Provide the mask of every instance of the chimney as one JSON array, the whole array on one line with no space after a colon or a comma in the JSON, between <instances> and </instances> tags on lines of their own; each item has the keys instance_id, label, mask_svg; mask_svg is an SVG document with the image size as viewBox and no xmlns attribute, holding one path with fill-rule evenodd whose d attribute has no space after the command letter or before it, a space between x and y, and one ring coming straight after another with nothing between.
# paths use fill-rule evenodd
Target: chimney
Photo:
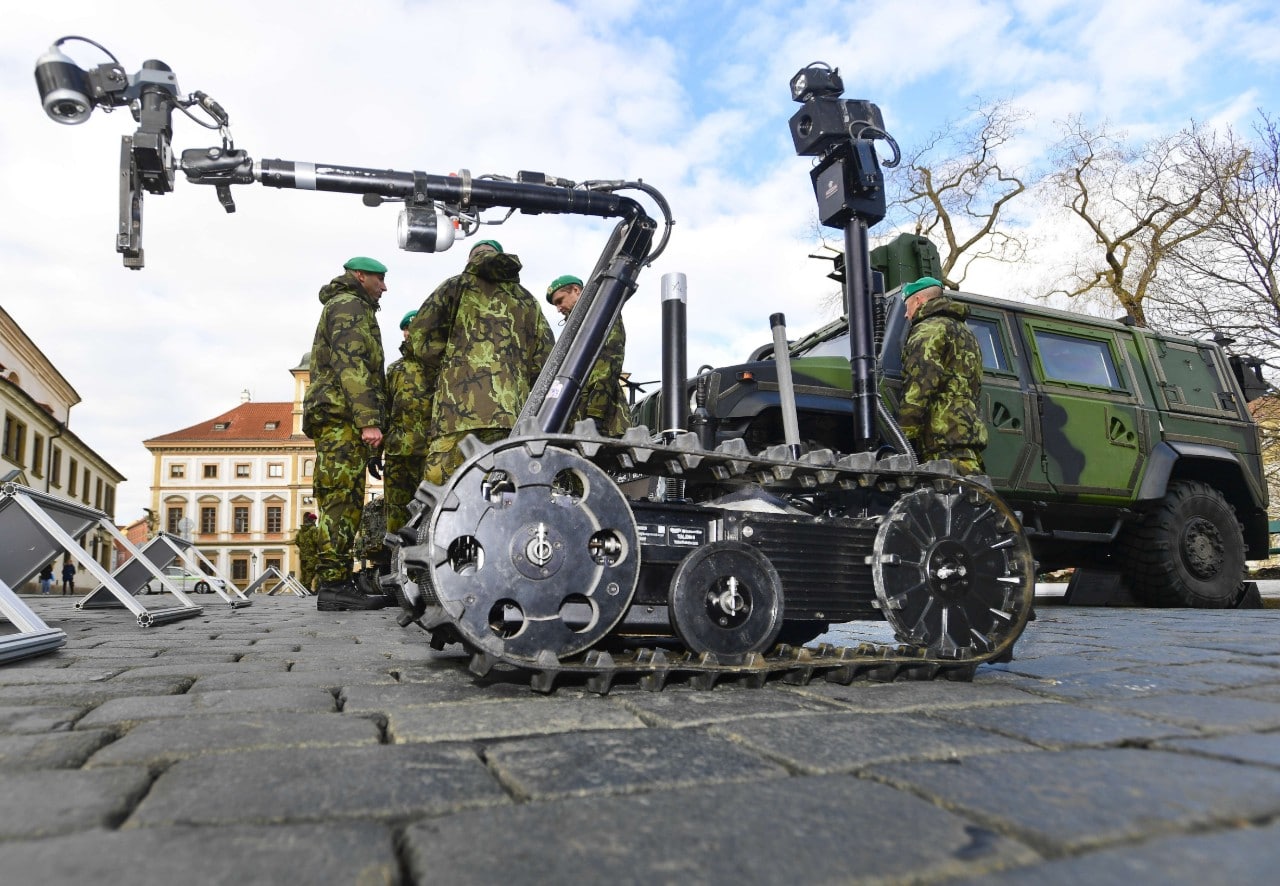
<instances>
[{"instance_id":1,"label":"chimney","mask_svg":"<svg viewBox=\"0 0 1280 886\"><path fill-rule=\"evenodd\" d=\"M251 401L251 396L250 391L246 388L241 391L240 396L240 401L243 405L243 403L247 403Z\"/></svg>"}]
</instances>

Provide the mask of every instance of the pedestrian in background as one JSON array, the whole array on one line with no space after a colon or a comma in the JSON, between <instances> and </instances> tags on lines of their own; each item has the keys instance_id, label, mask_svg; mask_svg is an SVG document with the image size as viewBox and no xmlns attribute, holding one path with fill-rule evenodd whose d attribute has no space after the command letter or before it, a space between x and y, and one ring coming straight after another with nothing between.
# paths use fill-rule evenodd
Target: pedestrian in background
<instances>
[{"instance_id":1,"label":"pedestrian in background","mask_svg":"<svg viewBox=\"0 0 1280 886\"><path fill-rule=\"evenodd\" d=\"M625 352L626 334L620 314L604 341L598 358L584 383L570 421L570 429L574 422L590 418L595 421L598 432L606 436L619 437L631 426L630 413L624 389L621 382ZM583 281L574 275L562 275L551 282L547 289L546 299L566 318L577 303L583 290Z\"/></svg>"},{"instance_id":2,"label":"pedestrian in background","mask_svg":"<svg viewBox=\"0 0 1280 886\"><path fill-rule=\"evenodd\" d=\"M555 342L551 329L535 299L519 282L521 263L517 255L505 253L497 240L483 240L471 249L465 271L445 281L426 299L408 327L408 355L421 364L432 404L431 439L424 467L424 480L440 486L463 461L459 443L469 433L488 443L501 441L510 433Z\"/></svg>"},{"instance_id":3,"label":"pedestrian in background","mask_svg":"<svg viewBox=\"0 0 1280 886\"><path fill-rule=\"evenodd\" d=\"M44 565L39 574L40 595L50 595L52 586L54 581L54 565L52 560Z\"/></svg>"},{"instance_id":4,"label":"pedestrian in background","mask_svg":"<svg viewBox=\"0 0 1280 886\"><path fill-rule=\"evenodd\" d=\"M363 506L366 464L381 445L385 406L384 352L375 315L385 286L386 265L363 255L346 261L343 273L322 287L318 296L323 308L315 333L310 359L311 382L304 400L303 431L315 442L317 457L312 484L318 506L316 576L319 583L317 608L322 611L378 609L386 605L383 595L365 595L352 579L353 545Z\"/></svg>"},{"instance_id":5,"label":"pedestrian in background","mask_svg":"<svg viewBox=\"0 0 1280 886\"><path fill-rule=\"evenodd\" d=\"M61 571L62 587L62 595L70 594L74 595L75 591L74 585L76 573L76 567L69 559L64 561Z\"/></svg>"}]
</instances>

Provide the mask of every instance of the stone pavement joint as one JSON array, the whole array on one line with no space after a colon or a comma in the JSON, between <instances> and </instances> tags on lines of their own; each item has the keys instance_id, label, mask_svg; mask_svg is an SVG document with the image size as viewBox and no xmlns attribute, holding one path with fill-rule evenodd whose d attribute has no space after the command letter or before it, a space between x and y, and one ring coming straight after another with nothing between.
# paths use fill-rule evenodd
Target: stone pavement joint
<instances>
[{"instance_id":1,"label":"stone pavement joint","mask_svg":"<svg viewBox=\"0 0 1280 886\"><path fill-rule=\"evenodd\" d=\"M675 684L659 694L624 685L603 698L569 684L544 697L503 671L477 681L457 647L433 652L421 630L397 628L393 612L319 613L306 598L259 596L247 610L208 608L195 618L142 630L124 610L75 610L72 598L27 598L40 616L69 639L53 653L0 666L0 881L20 883L254 883L669 882L1219 882L1272 877L1280 817L1280 609L1223 611L1040 608L1008 664L981 667L972 683L926 682L735 686L700 692ZM891 640L883 623L836 625L828 641Z\"/></svg>"}]
</instances>

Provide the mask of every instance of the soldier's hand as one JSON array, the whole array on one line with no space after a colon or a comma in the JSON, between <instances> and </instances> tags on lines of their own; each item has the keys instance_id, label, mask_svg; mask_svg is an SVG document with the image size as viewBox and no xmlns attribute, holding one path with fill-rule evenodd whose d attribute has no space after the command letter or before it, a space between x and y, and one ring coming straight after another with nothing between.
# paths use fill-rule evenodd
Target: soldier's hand
<instances>
[{"instance_id":1,"label":"soldier's hand","mask_svg":"<svg viewBox=\"0 0 1280 886\"><path fill-rule=\"evenodd\" d=\"M362 428L361 433L361 438L362 442L374 449L381 448L383 437L382 431L376 426Z\"/></svg>"}]
</instances>

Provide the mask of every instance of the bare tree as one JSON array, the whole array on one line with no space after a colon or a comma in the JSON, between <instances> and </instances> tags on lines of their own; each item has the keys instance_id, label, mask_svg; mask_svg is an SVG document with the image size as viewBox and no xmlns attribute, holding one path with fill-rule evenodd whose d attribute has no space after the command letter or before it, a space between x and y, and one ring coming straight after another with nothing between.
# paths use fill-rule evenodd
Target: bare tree
<instances>
[{"instance_id":1,"label":"bare tree","mask_svg":"<svg viewBox=\"0 0 1280 886\"><path fill-rule=\"evenodd\" d=\"M1277 277L1277 263L1280 259L1280 134L1276 122L1260 111L1252 143L1244 146L1230 130L1223 135L1203 133L1190 144L1201 166L1208 170L1230 165L1234 158L1244 156L1238 175L1211 179L1218 191L1214 198L1223 209L1219 218L1205 233L1172 254L1169 282L1152 295L1151 317L1165 326L1197 336L1218 336L1233 340L1236 349L1267 360L1273 367L1280 364L1280 281Z\"/></svg>"},{"instance_id":2,"label":"bare tree","mask_svg":"<svg viewBox=\"0 0 1280 886\"><path fill-rule=\"evenodd\" d=\"M982 259L1013 263L1022 260L1026 246L1023 237L1002 224L1012 202L1030 187L1025 174L1004 164L1001 153L1020 133L1029 113L1005 101L980 103L973 109L967 125L946 123L914 152L908 152L889 179L895 191L890 212L914 227L915 233L928 236L940 250L944 285L959 289L972 263Z\"/></svg>"},{"instance_id":3,"label":"bare tree","mask_svg":"<svg viewBox=\"0 0 1280 886\"><path fill-rule=\"evenodd\" d=\"M1203 163L1195 148L1209 137L1195 125L1174 135L1133 147L1103 126L1092 130L1079 116L1068 120L1055 152L1055 171L1048 179L1070 214L1084 223L1097 247L1078 256L1060 293L1072 297L1101 294L1123 309L1137 324L1146 325L1144 302L1174 258L1214 227L1225 213L1222 197L1225 184L1240 173L1244 155L1220 157L1226 163L1218 167Z\"/></svg>"}]
</instances>

